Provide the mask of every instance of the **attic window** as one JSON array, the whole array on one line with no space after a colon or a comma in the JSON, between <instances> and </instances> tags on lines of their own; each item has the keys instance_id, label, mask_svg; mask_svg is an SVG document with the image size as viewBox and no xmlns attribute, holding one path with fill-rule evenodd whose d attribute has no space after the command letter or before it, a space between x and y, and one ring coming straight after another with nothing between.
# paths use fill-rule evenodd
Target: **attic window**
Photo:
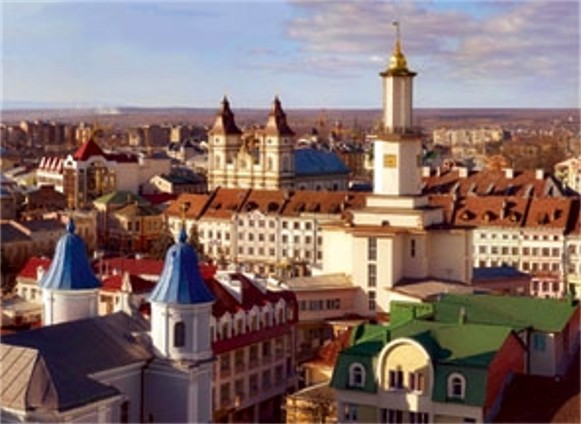
<instances>
[{"instance_id":1,"label":"attic window","mask_svg":"<svg viewBox=\"0 0 581 424\"><path fill-rule=\"evenodd\" d=\"M300 202L294 207L295 212L303 212L305 209L305 204L304 202Z\"/></svg>"},{"instance_id":2,"label":"attic window","mask_svg":"<svg viewBox=\"0 0 581 424\"><path fill-rule=\"evenodd\" d=\"M257 209L258 207L257 203L252 201L251 201L247 203L246 208L247 211L251 211Z\"/></svg>"},{"instance_id":3,"label":"attic window","mask_svg":"<svg viewBox=\"0 0 581 424\"><path fill-rule=\"evenodd\" d=\"M483 214L482 218L485 222L489 222L495 219L496 217L496 216L493 212L489 211L487 211Z\"/></svg>"},{"instance_id":4,"label":"attic window","mask_svg":"<svg viewBox=\"0 0 581 424\"><path fill-rule=\"evenodd\" d=\"M465 210L461 215L461 219L466 221L470 220L474 218L474 213L468 210Z\"/></svg>"},{"instance_id":5,"label":"attic window","mask_svg":"<svg viewBox=\"0 0 581 424\"><path fill-rule=\"evenodd\" d=\"M547 213L540 213L537 217L537 223L542 225L545 224L549 223L549 217Z\"/></svg>"},{"instance_id":6,"label":"attic window","mask_svg":"<svg viewBox=\"0 0 581 424\"><path fill-rule=\"evenodd\" d=\"M221 209L222 206L221 203L216 203L213 207L214 210L218 210Z\"/></svg>"},{"instance_id":7,"label":"attic window","mask_svg":"<svg viewBox=\"0 0 581 424\"><path fill-rule=\"evenodd\" d=\"M313 204L309 205L308 211L311 212L319 212L320 210L320 204L318 203L311 203Z\"/></svg>"},{"instance_id":8,"label":"attic window","mask_svg":"<svg viewBox=\"0 0 581 424\"><path fill-rule=\"evenodd\" d=\"M269 202L267 208L268 212L275 212L279 209L279 205L275 202Z\"/></svg>"}]
</instances>

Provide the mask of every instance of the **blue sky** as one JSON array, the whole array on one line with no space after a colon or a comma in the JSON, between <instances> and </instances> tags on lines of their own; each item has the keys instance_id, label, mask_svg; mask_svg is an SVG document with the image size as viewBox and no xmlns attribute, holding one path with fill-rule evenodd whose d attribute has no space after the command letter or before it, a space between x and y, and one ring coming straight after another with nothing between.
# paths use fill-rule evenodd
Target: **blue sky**
<instances>
[{"instance_id":1,"label":"blue sky","mask_svg":"<svg viewBox=\"0 0 581 424\"><path fill-rule=\"evenodd\" d=\"M287 108L379 108L381 104L381 83L378 73L385 68L394 43L393 19L401 22L403 45L411 69L418 72L415 88L416 107L523 107L546 108L579 106L580 13L578 0L460 1L429 0L421 1L309 1L305 0L141 2L90 1L84 2L2 1L2 99L6 102L28 102L157 107L217 107L225 93L235 108L250 107L267 108L276 94Z\"/></svg>"}]
</instances>

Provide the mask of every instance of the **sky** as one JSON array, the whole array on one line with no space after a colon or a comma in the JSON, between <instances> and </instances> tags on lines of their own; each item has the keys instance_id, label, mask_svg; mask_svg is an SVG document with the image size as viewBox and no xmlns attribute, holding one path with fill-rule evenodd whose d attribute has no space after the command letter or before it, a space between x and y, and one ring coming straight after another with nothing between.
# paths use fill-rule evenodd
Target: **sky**
<instances>
[{"instance_id":1,"label":"sky","mask_svg":"<svg viewBox=\"0 0 581 424\"><path fill-rule=\"evenodd\" d=\"M0 0L2 61L1 94L3 105L34 103L40 104L160 107L219 107L222 97L227 94L233 108L268 108L277 94L286 108L381 108L382 91L379 73L386 68L395 40L393 21L400 21L402 44L410 69L418 73L414 83L414 106L421 108L567 108L580 107L580 0L454 1L450 0L348 1L277 0L181 1L23 1Z\"/></svg>"}]
</instances>

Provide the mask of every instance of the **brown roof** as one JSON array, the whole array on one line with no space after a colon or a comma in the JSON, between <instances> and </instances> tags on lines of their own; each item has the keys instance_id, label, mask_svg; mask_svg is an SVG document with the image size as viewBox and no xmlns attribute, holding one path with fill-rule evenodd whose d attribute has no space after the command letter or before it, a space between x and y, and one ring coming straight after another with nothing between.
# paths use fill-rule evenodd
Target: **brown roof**
<instances>
[{"instance_id":1,"label":"brown roof","mask_svg":"<svg viewBox=\"0 0 581 424\"><path fill-rule=\"evenodd\" d=\"M292 195L282 211L282 215L287 216L298 216L302 213L339 214L350 209L360 209L364 207L366 202L366 194L357 192L310 191L295 191Z\"/></svg>"},{"instance_id":2,"label":"brown roof","mask_svg":"<svg viewBox=\"0 0 581 424\"><path fill-rule=\"evenodd\" d=\"M277 213L284 207L289 193L282 190L257 190L255 189L250 192L242 208L243 211L259 210L262 214Z\"/></svg>"},{"instance_id":3,"label":"brown roof","mask_svg":"<svg viewBox=\"0 0 581 424\"><path fill-rule=\"evenodd\" d=\"M227 188L217 188L214 192L209 202L207 207L203 213L204 217L223 219L230 219L240 208L248 196L250 191L249 189Z\"/></svg>"},{"instance_id":4,"label":"brown roof","mask_svg":"<svg viewBox=\"0 0 581 424\"><path fill-rule=\"evenodd\" d=\"M495 195L547 197L562 196L562 191L552 175L543 174L543 178L538 179L535 170L513 171L513 178L508 178L504 170L492 169L470 172L467 177L461 177L458 168L438 175L432 175L423 178L424 188L424 194L457 194L463 197L470 194L481 196Z\"/></svg>"},{"instance_id":5,"label":"brown roof","mask_svg":"<svg viewBox=\"0 0 581 424\"><path fill-rule=\"evenodd\" d=\"M528 227L536 227L551 228L566 229L570 221L570 217L574 203L579 203L570 198L539 198L535 199L532 199L525 225Z\"/></svg>"},{"instance_id":6,"label":"brown roof","mask_svg":"<svg viewBox=\"0 0 581 424\"><path fill-rule=\"evenodd\" d=\"M263 131L265 135L280 136L294 136L295 134L292 129L288 125L286 115L282 108L281 103L278 97L275 97L272 108L270 110L266 125Z\"/></svg>"},{"instance_id":7,"label":"brown roof","mask_svg":"<svg viewBox=\"0 0 581 424\"><path fill-rule=\"evenodd\" d=\"M458 206L454 218L454 224L458 226L494 226L517 227L523 226L524 221L530 199L521 197L485 196L487 197L468 197L461 202Z\"/></svg>"},{"instance_id":8,"label":"brown roof","mask_svg":"<svg viewBox=\"0 0 581 424\"><path fill-rule=\"evenodd\" d=\"M208 204L210 199L210 196L206 194L181 194L177 199L171 202L169 207L165 211L166 215L181 217L185 208L185 218L198 219Z\"/></svg>"},{"instance_id":9,"label":"brown roof","mask_svg":"<svg viewBox=\"0 0 581 424\"><path fill-rule=\"evenodd\" d=\"M234 115L230 108L229 100L224 96L222 103L222 107L219 112L218 112L213 126L209 133L211 135L215 134L226 135L238 135L243 133L238 127L235 122Z\"/></svg>"}]
</instances>

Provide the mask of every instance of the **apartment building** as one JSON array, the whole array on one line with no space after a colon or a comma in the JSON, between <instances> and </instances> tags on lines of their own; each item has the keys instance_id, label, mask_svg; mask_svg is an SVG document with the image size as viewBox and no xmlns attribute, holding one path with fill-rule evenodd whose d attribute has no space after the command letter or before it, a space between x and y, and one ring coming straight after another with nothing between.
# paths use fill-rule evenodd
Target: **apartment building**
<instances>
[{"instance_id":1,"label":"apartment building","mask_svg":"<svg viewBox=\"0 0 581 424\"><path fill-rule=\"evenodd\" d=\"M239 189L218 188L208 195L181 195L165 212L169 227L175 235L184 219L189 230L195 225L206 253L216 258L222 255L236 266L266 275L270 274L289 275L306 272L308 267L316 267L321 266L323 253L319 228L322 223L338 219L351 210L362 207L365 197L364 193L315 191Z\"/></svg>"},{"instance_id":2,"label":"apartment building","mask_svg":"<svg viewBox=\"0 0 581 424\"><path fill-rule=\"evenodd\" d=\"M142 185L155 175L170 173L170 160L166 157L149 157L142 155L137 156L132 154L110 152L106 152L91 138L85 143L73 154L68 156L62 163L63 183L62 181L63 191L67 197L68 207L81 208L90 207L96 198L117 190L124 190L138 193Z\"/></svg>"}]
</instances>

